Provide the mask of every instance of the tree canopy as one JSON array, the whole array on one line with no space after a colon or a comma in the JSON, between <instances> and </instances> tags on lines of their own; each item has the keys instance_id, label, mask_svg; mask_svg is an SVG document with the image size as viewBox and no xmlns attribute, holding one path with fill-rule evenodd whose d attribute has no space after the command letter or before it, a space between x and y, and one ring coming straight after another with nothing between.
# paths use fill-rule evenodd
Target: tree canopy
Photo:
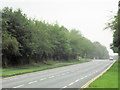
<instances>
[{"instance_id":1,"label":"tree canopy","mask_svg":"<svg viewBox=\"0 0 120 90\"><path fill-rule=\"evenodd\" d=\"M107 24L107 28L110 28L113 32L113 43L111 45L111 50L112 48L114 52L119 54L120 57L120 2L119 0L118 9L119 7L118 12L116 16L115 15L111 22L108 22Z\"/></svg>"},{"instance_id":2,"label":"tree canopy","mask_svg":"<svg viewBox=\"0 0 120 90\"><path fill-rule=\"evenodd\" d=\"M63 60L76 59L78 55L84 58L91 58L91 59L95 57L95 58L102 59L108 58L108 52L106 48L98 42L92 42L83 36L79 31L75 29L69 30L63 26L59 26L58 24L51 24L44 22L46 21L41 21L33 19L28 18L26 14L25 13L24 15L20 9L13 11L13 9L11 8L6 7L1 11L2 15L2 38L2 43L3 49L2 47L3 65L5 67L9 65L26 64L28 64L32 62L36 62L34 63L46 61L51 59L56 60Z\"/></svg>"}]
</instances>

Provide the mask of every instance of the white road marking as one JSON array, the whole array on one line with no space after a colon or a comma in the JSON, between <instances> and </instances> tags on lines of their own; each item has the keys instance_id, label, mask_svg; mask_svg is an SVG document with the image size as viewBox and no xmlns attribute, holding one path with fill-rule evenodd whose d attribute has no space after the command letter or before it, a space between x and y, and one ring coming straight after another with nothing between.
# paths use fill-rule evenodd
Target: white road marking
<instances>
[{"instance_id":1,"label":"white road marking","mask_svg":"<svg viewBox=\"0 0 120 90\"><path fill-rule=\"evenodd\" d=\"M38 81L34 81L32 82L27 83L30 84L37 82Z\"/></svg>"},{"instance_id":2,"label":"white road marking","mask_svg":"<svg viewBox=\"0 0 120 90\"><path fill-rule=\"evenodd\" d=\"M61 74L64 75L66 74Z\"/></svg>"},{"instance_id":3,"label":"white road marking","mask_svg":"<svg viewBox=\"0 0 120 90\"><path fill-rule=\"evenodd\" d=\"M66 88L68 86L65 86L61 88Z\"/></svg>"},{"instance_id":4,"label":"white road marking","mask_svg":"<svg viewBox=\"0 0 120 90\"><path fill-rule=\"evenodd\" d=\"M80 78L83 79L84 79L84 77Z\"/></svg>"},{"instance_id":5,"label":"white road marking","mask_svg":"<svg viewBox=\"0 0 120 90\"><path fill-rule=\"evenodd\" d=\"M48 78L53 78L55 76L51 76Z\"/></svg>"},{"instance_id":6,"label":"white road marking","mask_svg":"<svg viewBox=\"0 0 120 90\"><path fill-rule=\"evenodd\" d=\"M41 78L43 79L39 79L41 80L45 80L47 78Z\"/></svg>"},{"instance_id":7,"label":"white road marking","mask_svg":"<svg viewBox=\"0 0 120 90\"><path fill-rule=\"evenodd\" d=\"M75 83L73 82L69 84L69 86Z\"/></svg>"},{"instance_id":8,"label":"white road marking","mask_svg":"<svg viewBox=\"0 0 120 90\"><path fill-rule=\"evenodd\" d=\"M78 82L80 80L78 79L74 82Z\"/></svg>"},{"instance_id":9,"label":"white road marking","mask_svg":"<svg viewBox=\"0 0 120 90\"><path fill-rule=\"evenodd\" d=\"M12 88L18 88L24 86L24 84L20 85Z\"/></svg>"}]
</instances>

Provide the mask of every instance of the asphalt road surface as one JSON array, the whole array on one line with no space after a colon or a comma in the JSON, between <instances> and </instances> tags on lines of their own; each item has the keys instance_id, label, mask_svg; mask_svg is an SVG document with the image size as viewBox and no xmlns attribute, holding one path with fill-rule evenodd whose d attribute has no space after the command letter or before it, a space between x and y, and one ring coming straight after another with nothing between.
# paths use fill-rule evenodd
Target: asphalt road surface
<instances>
[{"instance_id":1,"label":"asphalt road surface","mask_svg":"<svg viewBox=\"0 0 120 90\"><path fill-rule=\"evenodd\" d=\"M107 60L94 60L94 61L78 64L67 66L51 69L35 72L27 74L15 76L10 78L3 79L2 82L2 88L58 88L62 89L67 88L79 88L81 87L86 83L93 78L98 75L108 67L113 61Z\"/></svg>"}]
</instances>

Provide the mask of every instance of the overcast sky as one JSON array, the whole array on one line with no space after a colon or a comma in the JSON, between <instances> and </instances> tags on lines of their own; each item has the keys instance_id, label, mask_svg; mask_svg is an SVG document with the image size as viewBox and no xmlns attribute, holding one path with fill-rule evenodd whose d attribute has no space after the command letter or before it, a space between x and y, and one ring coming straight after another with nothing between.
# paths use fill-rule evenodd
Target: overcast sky
<instances>
[{"instance_id":1,"label":"overcast sky","mask_svg":"<svg viewBox=\"0 0 120 90\"><path fill-rule=\"evenodd\" d=\"M93 42L96 41L100 42L102 45L106 46L108 50L110 55L115 55L110 48L110 43L112 43L112 39L113 39L112 35L112 31L108 30L104 30L105 26L106 27L105 23L107 23L111 17L117 13L118 0L3 0L1 1L0 2L0 8L8 7L12 7L14 9L20 8L23 12L23 13L27 14L28 17L34 18L40 20L44 20L52 24L57 22L60 25L62 25L69 29L73 29L74 28L78 30L87 38Z\"/></svg>"}]
</instances>

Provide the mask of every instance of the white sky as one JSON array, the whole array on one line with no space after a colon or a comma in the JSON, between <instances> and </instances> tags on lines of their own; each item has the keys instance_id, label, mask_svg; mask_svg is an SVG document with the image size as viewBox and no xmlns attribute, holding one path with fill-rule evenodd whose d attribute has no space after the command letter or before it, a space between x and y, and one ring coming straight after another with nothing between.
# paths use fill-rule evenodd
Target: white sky
<instances>
[{"instance_id":1,"label":"white sky","mask_svg":"<svg viewBox=\"0 0 120 90\"><path fill-rule=\"evenodd\" d=\"M4 0L0 1L0 8L6 7L11 7L14 9L20 8L23 12L23 13L27 14L28 17L30 17L41 20L44 20L52 24L57 22L60 25L62 25L69 29L73 29L74 28L80 30L81 33L87 38L93 42L96 41L100 42L102 45L106 46L108 50L110 55L115 55L111 49L110 48L110 43L112 43L112 32L109 30L104 30L105 26L106 27L105 23L107 23L110 18L117 13L118 0Z\"/></svg>"}]
</instances>

